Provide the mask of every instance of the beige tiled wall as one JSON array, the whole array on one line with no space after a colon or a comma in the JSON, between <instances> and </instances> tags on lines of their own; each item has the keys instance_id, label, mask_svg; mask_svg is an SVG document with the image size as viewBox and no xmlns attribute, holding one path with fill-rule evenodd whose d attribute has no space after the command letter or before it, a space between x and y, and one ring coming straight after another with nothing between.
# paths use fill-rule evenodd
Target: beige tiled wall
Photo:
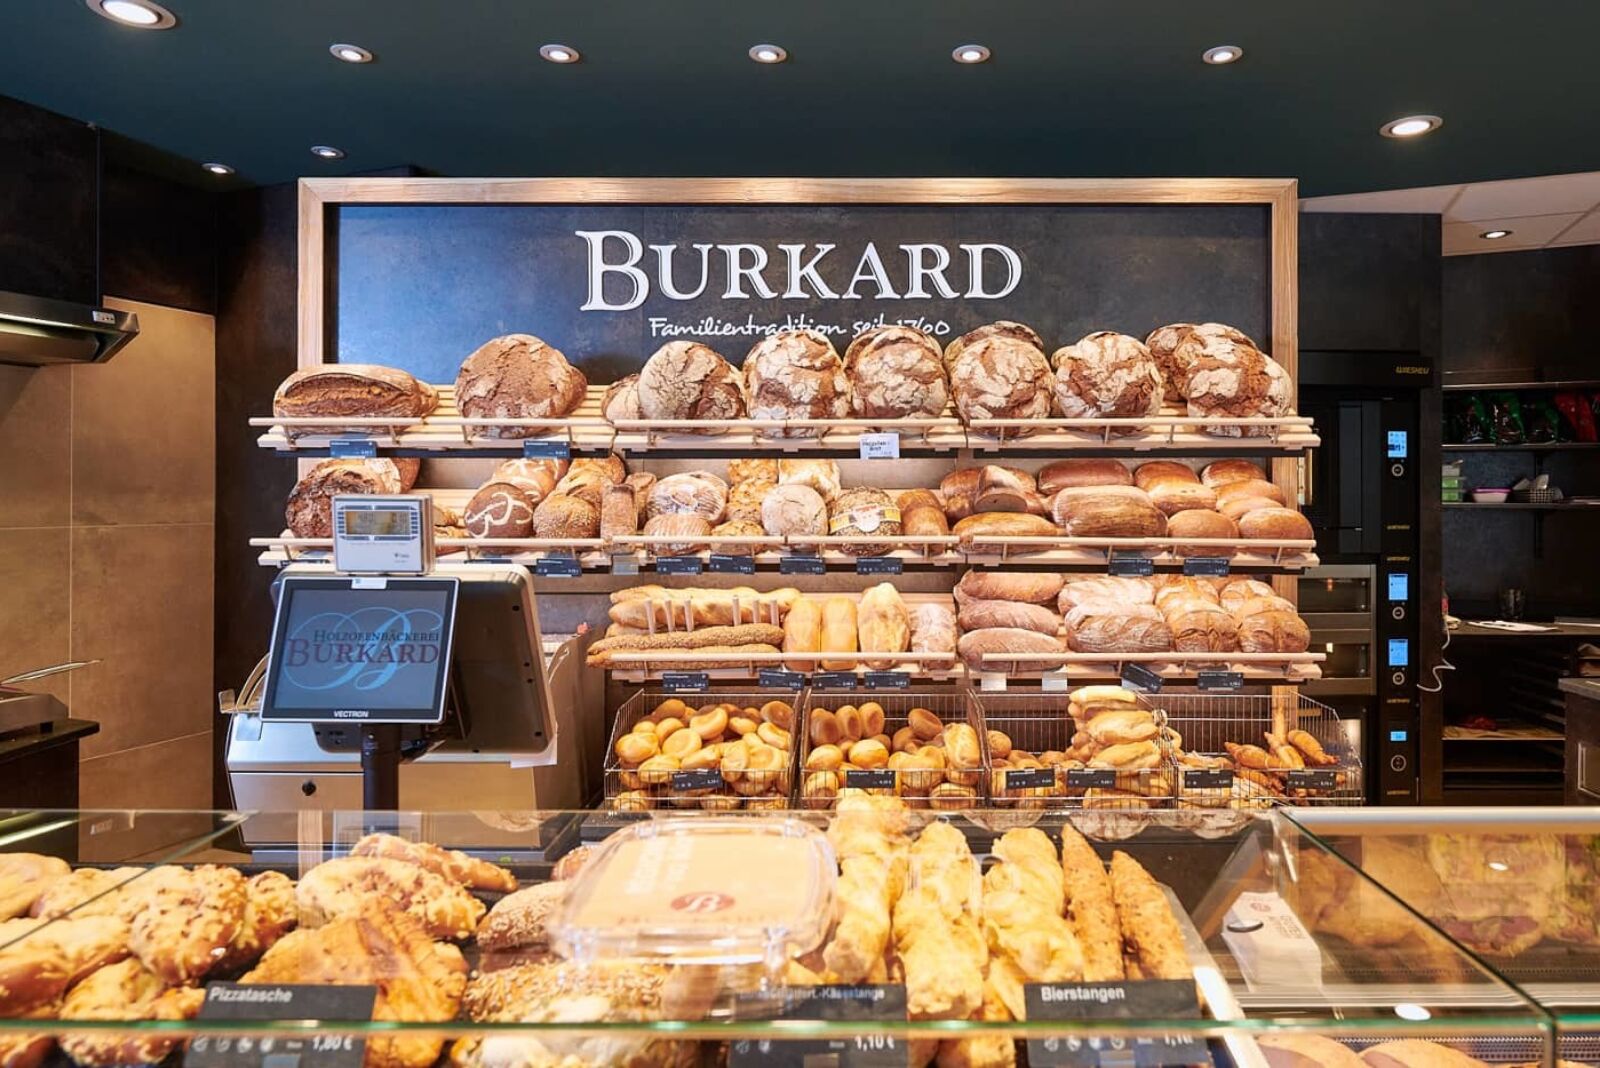
<instances>
[{"instance_id":1,"label":"beige tiled wall","mask_svg":"<svg viewBox=\"0 0 1600 1068\"><path fill-rule=\"evenodd\" d=\"M105 305L138 313L141 335L104 365L30 370L0 366L0 676L70 658L103 660L57 682L52 691L68 702L74 716L100 721L101 731L82 745L81 802L84 807L206 808L212 804L212 739L213 528L215 503L215 342L211 316L109 298Z\"/></svg>"}]
</instances>

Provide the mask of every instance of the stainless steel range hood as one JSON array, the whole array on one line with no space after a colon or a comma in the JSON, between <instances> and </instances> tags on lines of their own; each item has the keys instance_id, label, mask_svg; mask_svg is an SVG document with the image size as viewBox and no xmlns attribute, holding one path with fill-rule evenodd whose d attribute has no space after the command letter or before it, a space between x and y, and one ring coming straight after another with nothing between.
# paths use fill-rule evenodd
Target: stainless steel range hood
<instances>
[{"instance_id":1,"label":"stainless steel range hood","mask_svg":"<svg viewBox=\"0 0 1600 1068\"><path fill-rule=\"evenodd\" d=\"M103 362L139 333L136 315L92 306L0 291L0 364L31 366Z\"/></svg>"}]
</instances>

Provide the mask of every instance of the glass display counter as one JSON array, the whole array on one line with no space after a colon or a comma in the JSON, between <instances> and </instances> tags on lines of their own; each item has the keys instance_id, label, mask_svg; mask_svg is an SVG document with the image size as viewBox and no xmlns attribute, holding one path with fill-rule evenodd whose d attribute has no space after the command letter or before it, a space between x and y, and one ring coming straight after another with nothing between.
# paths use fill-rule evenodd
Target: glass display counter
<instances>
[{"instance_id":1,"label":"glass display counter","mask_svg":"<svg viewBox=\"0 0 1600 1068\"><path fill-rule=\"evenodd\" d=\"M830 812L162 813L14 812L0 823L0 1061L8 1066L160 1063L377 1066L794 1065L1339 1065L1547 1064L1555 1043L1550 1016L1492 967L1461 949L1283 813L1222 810L932 811L849 791Z\"/></svg>"}]
</instances>

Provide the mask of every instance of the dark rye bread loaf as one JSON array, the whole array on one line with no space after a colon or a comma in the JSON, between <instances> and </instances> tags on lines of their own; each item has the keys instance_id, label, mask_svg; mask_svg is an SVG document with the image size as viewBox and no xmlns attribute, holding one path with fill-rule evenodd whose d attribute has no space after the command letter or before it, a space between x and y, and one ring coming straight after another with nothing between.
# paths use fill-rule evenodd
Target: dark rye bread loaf
<instances>
[{"instance_id":1,"label":"dark rye bread loaf","mask_svg":"<svg viewBox=\"0 0 1600 1068\"><path fill-rule=\"evenodd\" d=\"M288 499L285 514L286 524L294 536L302 538L332 538L331 501L337 495L374 495L403 493L410 487L400 464L408 465L413 480L419 460L395 461L387 459L353 459L335 458L321 462L297 482Z\"/></svg>"},{"instance_id":2,"label":"dark rye bread loaf","mask_svg":"<svg viewBox=\"0 0 1600 1068\"><path fill-rule=\"evenodd\" d=\"M708 425L704 428L687 428L685 432L709 434L726 432L728 422L745 416L741 373L718 353L707 346L695 342L671 341L659 348L647 361L639 373L636 388L638 407L646 420L704 420Z\"/></svg>"},{"instance_id":3,"label":"dark rye bread loaf","mask_svg":"<svg viewBox=\"0 0 1600 1068\"><path fill-rule=\"evenodd\" d=\"M330 416L418 418L431 413L437 404L437 394L431 386L398 369L373 364L330 364L296 371L281 383L273 397L274 416L290 418ZM286 427L286 433L291 438L310 434L373 433L382 427L325 425Z\"/></svg>"},{"instance_id":4,"label":"dark rye bread loaf","mask_svg":"<svg viewBox=\"0 0 1600 1068\"><path fill-rule=\"evenodd\" d=\"M464 418L504 419L509 418L541 419L566 417L583 402L588 382L582 373L570 365L561 352L533 335L513 334L492 339L470 354L461 366L456 382L456 403ZM548 428L507 426L480 428L484 437L523 438L548 433Z\"/></svg>"}]
</instances>

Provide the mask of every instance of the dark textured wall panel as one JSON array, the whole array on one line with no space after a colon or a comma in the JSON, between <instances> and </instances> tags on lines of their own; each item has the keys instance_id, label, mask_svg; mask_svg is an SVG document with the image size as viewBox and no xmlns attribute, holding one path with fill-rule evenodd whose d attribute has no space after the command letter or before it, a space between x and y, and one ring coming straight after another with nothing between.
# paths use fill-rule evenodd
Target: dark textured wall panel
<instances>
[{"instance_id":1,"label":"dark textured wall panel","mask_svg":"<svg viewBox=\"0 0 1600 1068\"><path fill-rule=\"evenodd\" d=\"M1052 349L1101 328L1140 335L1165 322L1212 319L1233 323L1254 336L1266 337L1268 320L1268 209L1254 206L938 206L800 207L575 205L350 207L338 210L335 347L339 360L393 363L436 382L453 381L461 359L489 337L510 332L531 332L558 346L597 383L634 370L669 337L651 333L652 316L691 326L708 316L737 324L805 320L833 328L840 348L868 321L921 317L941 326L944 340L985 322L1005 317L1034 325ZM706 295L685 302L662 297L648 246L640 266L650 268L651 297L633 311L581 311L588 291L588 246L579 231L620 230L635 233L643 244L676 244L677 286L692 291L701 276L696 243L755 243L772 259L763 275L780 295L786 289L783 244L836 245L817 270L833 291L846 292L867 242L874 243L897 292L907 289L905 243L941 243L955 259L946 277L959 290L969 281L961 243L998 242L1014 248L1022 262L1021 282L1004 299L878 299L878 286L863 283L854 299L761 299L727 299L724 254L714 250ZM720 336L693 331L681 336L704 341L738 363L759 335L742 333ZM611 275L607 299L623 301L629 286L621 276ZM999 275L998 259L990 258L990 287ZM606 252L620 258L622 246L613 240Z\"/></svg>"},{"instance_id":2,"label":"dark textured wall panel","mask_svg":"<svg viewBox=\"0 0 1600 1068\"><path fill-rule=\"evenodd\" d=\"M1600 359L1594 340L1600 336L1600 245L1454 257L1444 259L1444 348L1447 371L1461 376L1462 380L1600 377Z\"/></svg>"},{"instance_id":3,"label":"dark textured wall panel","mask_svg":"<svg viewBox=\"0 0 1600 1068\"><path fill-rule=\"evenodd\" d=\"M1361 350L1422 351L1426 328L1437 330L1436 308L1431 319L1426 313L1423 280L1439 270L1439 221L1437 216L1379 214L1307 213L1300 219L1300 346L1302 350L1356 351Z\"/></svg>"},{"instance_id":4,"label":"dark textured wall panel","mask_svg":"<svg viewBox=\"0 0 1600 1068\"><path fill-rule=\"evenodd\" d=\"M97 302L97 200L99 172L97 133L87 125L6 97L0 97L0 289L83 303Z\"/></svg>"},{"instance_id":5,"label":"dark textured wall panel","mask_svg":"<svg viewBox=\"0 0 1600 1068\"><path fill-rule=\"evenodd\" d=\"M216 194L182 186L159 177L107 163L104 175L102 214L102 288L106 294L198 312L213 313L216 301Z\"/></svg>"}]
</instances>

